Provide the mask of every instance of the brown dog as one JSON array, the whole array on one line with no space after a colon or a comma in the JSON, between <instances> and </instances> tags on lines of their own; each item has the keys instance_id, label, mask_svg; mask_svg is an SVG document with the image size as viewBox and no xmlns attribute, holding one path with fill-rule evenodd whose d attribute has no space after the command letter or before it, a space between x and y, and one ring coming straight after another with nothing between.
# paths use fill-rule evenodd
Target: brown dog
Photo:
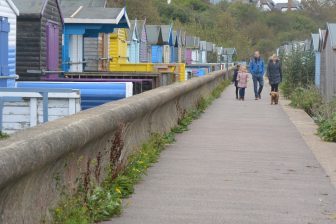
<instances>
[{"instance_id":1,"label":"brown dog","mask_svg":"<svg viewBox=\"0 0 336 224\"><path fill-rule=\"evenodd\" d=\"M276 104L278 104L279 98L279 93L277 92L273 92L273 91L270 93L271 97L271 105Z\"/></svg>"}]
</instances>

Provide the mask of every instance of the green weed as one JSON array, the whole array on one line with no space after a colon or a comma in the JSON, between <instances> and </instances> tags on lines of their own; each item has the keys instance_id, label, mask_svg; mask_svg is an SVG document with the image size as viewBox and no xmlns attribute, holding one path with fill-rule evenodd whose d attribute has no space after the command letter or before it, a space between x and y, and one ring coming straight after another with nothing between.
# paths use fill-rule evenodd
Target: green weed
<instances>
[{"instance_id":1,"label":"green weed","mask_svg":"<svg viewBox=\"0 0 336 224\"><path fill-rule=\"evenodd\" d=\"M161 152L166 146L175 142L175 134L187 131L189 126L193 120L198 118L213 101L215 99L219 97L221 93L230 82L224 81L214 90L209 98L200 100L195 108L185 114L175 127L168 133L162 134L152 134L150 138L146 143L142 145L140 149L128 157L126 166L116 177L112 175L112 170L110 170L106 178L99 187L93 183L89 183L89 189L85 191L83 180L79 179L78 184L78 191L72 195L61 192L62 200L53 211L53 224L88 224L106 220L116 215L122 214L122 200L129 197L134 191L135 184L139 182L153 164L157 162Z\"/></svg>"}]
</instances>

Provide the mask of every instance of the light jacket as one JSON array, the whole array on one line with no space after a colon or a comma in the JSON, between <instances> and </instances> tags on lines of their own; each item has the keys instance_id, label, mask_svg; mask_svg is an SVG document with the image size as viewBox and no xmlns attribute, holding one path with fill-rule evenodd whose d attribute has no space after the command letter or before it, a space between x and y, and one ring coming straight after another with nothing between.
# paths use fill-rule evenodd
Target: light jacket
<instances>
[{"instance_id":1,"label":"light jacket","mask_svg":"<svg viewBox=\"0 0 336 224\"><path fill-rule=\"evenodd\" d=\"M252 58L249 64L249 69L250 73L254 76L263 76L265 72L264 66L264 62L262 58Z\"/></svg>"},{"instance_id":2,"label":"light jacket","mask_svg":"<svg viewBox=\"0 0 336 224\"><path fill-rule=\"evenodd\" d=\"M238 86L240 88L246 88L247 86L248 79L249 77L249 73L243 72L239 72L237 76Z\"/></svg>"}]
</instances>

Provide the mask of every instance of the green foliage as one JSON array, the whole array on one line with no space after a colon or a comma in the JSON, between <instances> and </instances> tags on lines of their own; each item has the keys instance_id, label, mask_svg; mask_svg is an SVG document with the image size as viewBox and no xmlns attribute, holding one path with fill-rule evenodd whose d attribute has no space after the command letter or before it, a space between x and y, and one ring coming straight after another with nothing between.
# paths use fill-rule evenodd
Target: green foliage
<instances>
[{"instance_id":1,"label":"green foliage","mask_svg":"<svg viewBox=\"0 0 336 224\"><path fill-rule=\"evenodd\" d=\"M9 135L5 133L1 132L0 133L0 140L4 139L9 137Z\"/></svg>"},{"instance_id":2,"label":"green foliage","mask_svg":"<svg viewBox=\"0 0 336 224\"><path fill-rule=\"evenodd\" d=\"M333 113L333 114L330 118L326 119L321 122L318 130L318 134L320 135L323 140L328 141L336 142L336 113Z\"/></svg>"},{"instance_id":3,"label":"green foliage","mask_svg":"<svg viewBox=\"0 0 336 224\"><path fill-rule=\"evenodd\" d=\"M314 56L312 52L293 51L292 54L284 58L283 65L283 82L281 88L285 97L290 97L293 91L298 87L302 87L304 88L310 85L314 82L314 71L315 69Z\"/></svg>"},{"instance_id":4,"label":"green foliage","mask_svg":"<svg viewBox=\"0 0 336 224\"><path fill-rule=\"evenodd\" d=\"M191 35L197 35L202 39L216 43L225 47L236 47L238 52L238 60L245 60L251 57L253 50L259 49L266 58L279 46L287 42L294 40L302 40L310 37L311 32L316 32L318 28L325 26L326 21L336 21L335 6L331 5L313 4L314 1L304 1L305 9L300 11L283 13L277 12L263 12L259 10L252 4L246 4L238 2L232 3L223 2L217 5L213 5L204 0L172 0L172 3L168 5L166 0L126 0L128 14L131 19L143 19L147 18L148 23L153 24L157 24L164 23L169 24L173 23L176 29L181 28L185 30ZM122 6L123 2L119 0L119 5L116 5L115 0L109 0L111 6Z\"/></svg>"},{"instance_id":5,"label":"green foliage","mask_svg":"<svg viewBox=\"0 0 336 224\"><path fill-rule=\"evenodd\" d=\"M307 88L297 87L292 93L290 98L291 100L291 106L293 106L305 110L310 116L314 116L314 111L318 110L316 108L320 107L323 101L321 96L315 86L308 86Z\"/></svg>"},{"instance_id":6,"label":"green foliage","mask_svg":"<svg viewBox=\"0 0 336 224\"><path fill-rule=\"evenodd\" d=\"M229 85L230 81L223 81L212 93L210 97L201 99L196 107L185 114L176 127L172 129L169 133L163 134L152 134L151 138L137 151L128 157L127 165L115 178L112 174L111 170L103 182L99 187L96 183L89 183L89 190L84 190L83 183L79 182L78 191L72 195L61 192L62 200L53 211L53 224L90 224L106 220L122 212L122 199L129 197L134 191L134 185L140 181L147 171L158 159L162 150L168 145L175 141L175 134L187 131L189 126L193 120L198 118L213 101L214 99L218 98L225 87ZM59 182L59 178L57 175L57 182Z\"/></svg>"}]
</instances>

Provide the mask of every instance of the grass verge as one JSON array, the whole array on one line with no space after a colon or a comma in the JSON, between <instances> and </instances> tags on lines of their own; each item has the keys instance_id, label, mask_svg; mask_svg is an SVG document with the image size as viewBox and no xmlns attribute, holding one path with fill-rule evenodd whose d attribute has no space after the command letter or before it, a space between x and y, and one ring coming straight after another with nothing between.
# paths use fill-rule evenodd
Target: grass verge
<instances>
[{"instance_id":1,"label":"grass verge","mask_svg":"<svg viewBox=\"0 0 336 224\"><path fill-rule=\"evenodd\" d=\"M1 132L0 133L0 140L4 139L9 137L9 135L5 133Z\"/></svg>"},{"instance_id":2,"label":"grass verge","mask_svg":"<svg viewBox=\"0 0 336 224\"><path fill-rule=\"evenodd\" d=\"M290 105L296 108L302 109L309 115L314 119L318 126L317 134L325 141L336 142L336 99L329 102L325 102L320 94L319 90L313 86L308 86L304 88L302 87L298 87L294 89L288 97L291 101Z\"/></svg>"},{"instance_id":3,"label":"grass verge","mask_svg":"<svg viewBox=\"0 0 336 224\"><path fill-rule=\"evenodd\" d=\"M119 173L116 177L110 175L99 185L91 183L89 189L84 189L83 184L79 184L77 192L71 195L62 192L62 198L59 204L53 211L53 224L88 224L97 222L107 220L114 216L122 214L122 200L129 197L134 191L135 184L139 182L146 173L149 167L156 163L162 151L169 144L175 142L175 135L188 130L188 126L192 123L192 121L199 118L200 116L213 101L220 96L224 89L229 85L230 81L224 81L215 88L210 96L206 99L202 98L198 103L197 107L187 112L183 118L179 120L178 125L172 129L169 133L161 134L152 134L149 140L136 152L128 158L128 163L124 170Z\"/></svg>"}]
</instances>

